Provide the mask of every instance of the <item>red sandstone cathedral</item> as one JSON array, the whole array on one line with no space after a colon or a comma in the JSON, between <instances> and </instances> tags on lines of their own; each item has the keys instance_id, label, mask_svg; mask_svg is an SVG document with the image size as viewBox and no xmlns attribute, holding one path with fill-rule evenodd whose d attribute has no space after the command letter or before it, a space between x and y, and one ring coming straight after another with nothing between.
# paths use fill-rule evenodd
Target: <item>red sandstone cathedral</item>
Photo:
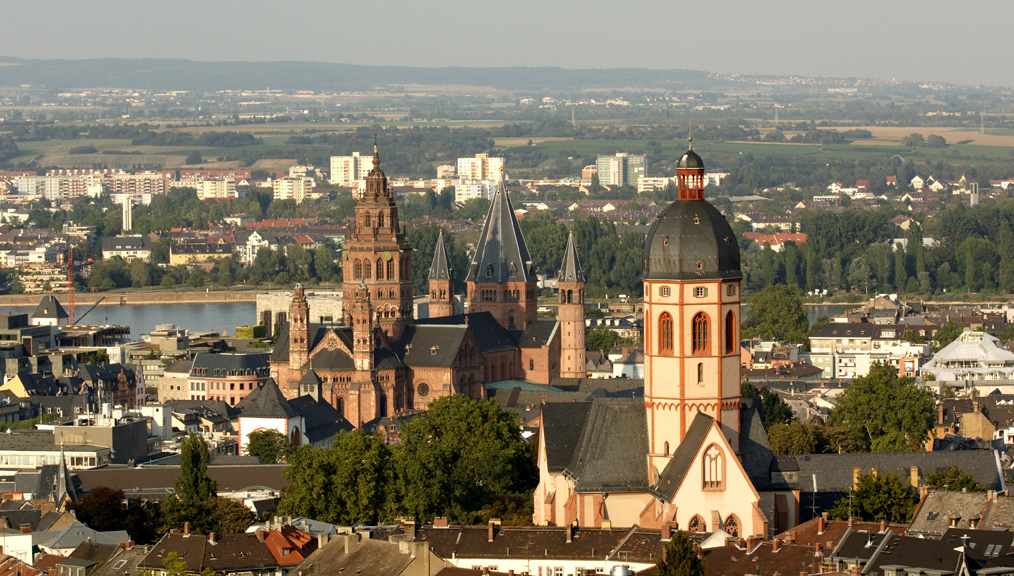
<instances>
[{"instance_id":1,"label":"red sandstone cathedral","mask_svg":"<svg viewBox=\"0 0 1014 576\"><path fill-rule=\"evenodd\" d=\"M424 409L435 398L458 393L481 399L486 395L485 383L518 378L548 385L555 377L585 377L584 276L572 237L568 241L559 274L560 298L557 319L538 319L535 270L508 195L502 182L496 191L466 277L468 314L453 315L455 273L450 267L442 236L438 239L429 273L430 319L414 319L411 267L412 249L398 216L398 210L375 148L373 167L357 200L354 226L343 249L343 313L341 323L311 323L303 287L297 284L285 326L270 360L272 376L287 399L307 394L327 400L358 428L387 417Z\"/></svg>"}]
</instances>

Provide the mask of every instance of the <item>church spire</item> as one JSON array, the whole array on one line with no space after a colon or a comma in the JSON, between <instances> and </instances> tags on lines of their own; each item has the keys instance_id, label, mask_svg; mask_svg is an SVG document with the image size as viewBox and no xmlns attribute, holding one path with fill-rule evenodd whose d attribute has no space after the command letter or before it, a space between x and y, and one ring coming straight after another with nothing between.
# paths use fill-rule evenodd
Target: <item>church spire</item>
<instances>
[{"instance_id":1,"label":"church spire","mask_svg":"<svg viewBox=\"0 0 1014 576\"><path fill-rule=\"evenodd\" d=\"M536 280L534 267L503 179L498 184L487 215L477 249L473 257L466 280L474 282L523 282Z\"/></svg>"},{"instance_id":2,"label":"church spire","mask_svg":"<svg viewBox=\"0 0 1014 576\"><path fill-rule=\"evenodd\" d=\"M446 252L442 231L440 230L434 251L434 255L429 274L429 280L444 280L453 279L453 273L449 266L448 258Z\"/></svg>"},{"instance_id":3,"label":"church spire","mask_svg":"<svg viewBox=\"0 0 1014 576\"><path fill-rule=\"evenodd\" d=\"M558 273L558 280L561 282L585 282L585 276L575 246L573 232L570 232L561 267Z\"/></svg>"}]
</instances>

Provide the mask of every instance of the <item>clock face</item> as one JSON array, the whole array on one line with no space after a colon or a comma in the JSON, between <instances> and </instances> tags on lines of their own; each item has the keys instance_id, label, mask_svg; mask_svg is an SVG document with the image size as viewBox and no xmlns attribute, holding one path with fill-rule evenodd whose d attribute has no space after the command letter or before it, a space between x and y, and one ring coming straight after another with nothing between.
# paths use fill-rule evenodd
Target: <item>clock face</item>
<instances>
[{"instance_id":1,"label":"clock face","mask_svg":"<svg viewBox=\"0 0 1014 576\"><path fill-rule=\"evenodd\" d=\"M390 261L393 257L391 252L390 251L386 251L382 254L382 258L386 261Z\"/></svg>"}]
</instances>

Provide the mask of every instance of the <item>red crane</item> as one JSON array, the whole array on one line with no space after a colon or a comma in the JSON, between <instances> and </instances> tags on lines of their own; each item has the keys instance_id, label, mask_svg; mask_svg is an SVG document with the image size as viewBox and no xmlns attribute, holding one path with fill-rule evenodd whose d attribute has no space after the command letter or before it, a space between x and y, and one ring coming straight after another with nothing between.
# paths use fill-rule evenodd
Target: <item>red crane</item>
<instances>
[{"instance_id":1,"label":"red crane","mask_svg":"<svg viewBox=\"0 0 1014 576\"><path fill-rule=\"evenodd\" d=\"M68 252L68 279L69 283L68 288L68 310L69 316L68 321L68 325L73 325L75 320L74 280L74 269L73 246L70 246Z\"/></svg>"}]
</instances>

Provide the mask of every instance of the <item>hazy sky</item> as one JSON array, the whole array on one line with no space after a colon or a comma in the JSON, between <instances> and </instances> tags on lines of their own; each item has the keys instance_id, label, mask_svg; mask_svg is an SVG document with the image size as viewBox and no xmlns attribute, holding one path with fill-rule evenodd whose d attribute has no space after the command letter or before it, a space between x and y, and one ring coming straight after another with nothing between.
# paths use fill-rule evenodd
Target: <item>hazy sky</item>
<instances>
[{"instance_id":1,"label":"hazy sky","mask_svg":"<svg viewBox=\"0 0 1014 576\"><path fill-rule=\"evenodd\" d=\"M520 66L684 68L726 73L870 77L1014 86L1014 67L1009 26L1014 20L1014 3L1010 0L920 1L868 0L697 0L583 0L432 0L428 1L394 0L199 0L1 0L0 5L5 23L0 54L25 58L171 57L198 60L307 60L376 65L437 66Z\"/></svg>"}]
</instances>

